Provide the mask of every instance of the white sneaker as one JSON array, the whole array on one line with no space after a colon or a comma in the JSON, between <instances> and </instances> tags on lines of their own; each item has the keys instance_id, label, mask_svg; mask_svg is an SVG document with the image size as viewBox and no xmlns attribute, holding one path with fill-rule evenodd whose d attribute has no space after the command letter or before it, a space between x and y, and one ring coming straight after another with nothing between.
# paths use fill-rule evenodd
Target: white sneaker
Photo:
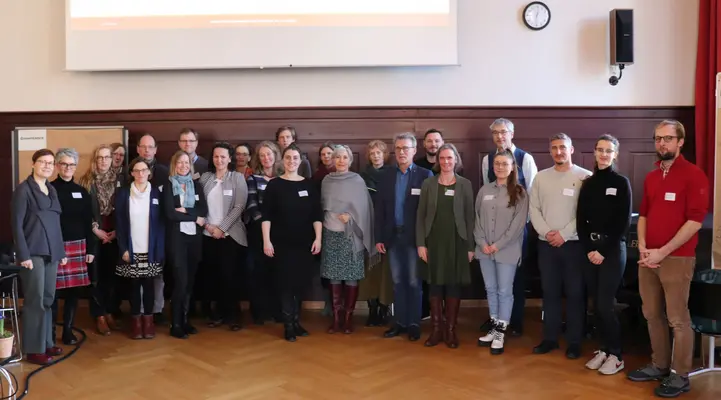
<instances>
[{"instance_id":1,"label":"white sneaker","mask_svg":"<svg viewBox=\"0 0 721 400\"><path fill-rule=\"evenodd\" d=\"M590 361L586 363L586 368L593 370L597 370L603 366L605 361L607 360L607 355L604 351L599 350L594 353L596 355Z\"/></svg>"},{"instance_id":2,"label":"white sneaker","mask_svg":"<svg viewBox=\"0 0 721 400\"><path fill-rule=\"evenodd\" d=\"M490 330L488 331L486 335L479 337L478 342L478 346L482 347L486 347L490 346L493 341L494 341L496 328L498 322L497 320L492 318Z\"/></svg>"},{"instance_id":3,"label":"white sneaker","mask_svg":"<svg viewBox=\"0 0 721 400\"><path fill-rule=\"evenodd\" d=\"M620 360L614 355L610 355L599 369L599 373L606 375L611 375L615 374L624 369L624 361Z\"/></svg>"}]
</instances>

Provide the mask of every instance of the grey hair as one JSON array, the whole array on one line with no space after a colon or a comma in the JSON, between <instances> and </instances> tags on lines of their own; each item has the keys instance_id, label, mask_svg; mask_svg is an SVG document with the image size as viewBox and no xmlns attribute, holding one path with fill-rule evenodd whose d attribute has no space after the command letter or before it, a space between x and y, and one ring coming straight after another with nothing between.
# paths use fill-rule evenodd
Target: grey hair
<instances>
[{"instance_id":1,"label":"grey hair","mask_svg":"<svg viewBox=\"0 0 721 400\"><path fill-rule=\"evenodd\" d=\"M511 121L505 118L499 118L495 120L494 120L492 124L489 127L489 129L493 130L493 126L500 125L504 125L506 129L510 132L514 132L514 123Z\"/></svg>"},{"instance_id":2,"label":"grey hair","mask_svg":"<svg viewBox=\"0 0 721 400\"><path fill-rule=\"evenodd\" d=\"M69 157L73 159L76 165L79 161L79 155L77 151L73 148L60 148L56 153L55 157L55 161L58 162L61 158L65 157Z\"/></svg>"},{"instance_id":3,"label":"grey hair","mask_svg":"<svg viewBox=\"0 0 721 400\"><path fill-rule=\"evenodd\" d=\"M353 154L349 146L345 145L335 145L333 148L332 158L334 159L338 157L340 152L345 151L347 154L349 158L349 164L352 164L353 160Z\"/></svg>"},{"instance_id":4,"label":"grey hair","mask_svg":"<svg viewBox=\"0 0 721 400\"><path fill-rule=\"evenodd\" d=\"M563 140L569 142L572 146L572 141L570 137L566 134L561 132L561 133L554 134L551 138L550 137L549 143L554 141L557 140Z\"/></svg>"},{"instance_id":5,"label":"grey hair","mask_svg":"<svg viewBox=\"0 0 721 400\"><path fill-rule=\"evenodd\" d=\"M403 133L395 134L394 139L394 144L399 140L409 140L412 142L412 146L415 148L417 145L417 140L414 134L412 133L407 132Z\"/></svg>"}]
</instances>

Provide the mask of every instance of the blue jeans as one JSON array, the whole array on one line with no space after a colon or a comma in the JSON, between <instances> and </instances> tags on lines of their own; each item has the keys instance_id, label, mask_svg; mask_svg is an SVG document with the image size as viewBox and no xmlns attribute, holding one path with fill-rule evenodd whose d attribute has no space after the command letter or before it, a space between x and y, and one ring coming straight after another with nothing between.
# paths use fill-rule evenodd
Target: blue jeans
<instances>
[{"instance_id":1,"label":"blue jeans","mask_svg":"<svg viewBox=\"0 0 721 400\"><path fill-rule=\"evenodd\" d=\"M499 263L491 259L483 258L479 260L480 262L481 270L486 290L490 316L496 319L508 323L511 317L514 300L514 295L513 291L514 285L514 279L518 266L514 264L503 263Z\"/></svg>"},{"instance_id":2,"label":"blue jeans","mask_svg":"<svg viewBox=\"0 0 721 400\"><path fill-rule=\"evenodd\" d=\"M422 288L418 268L418 258L417 247L412 243L406 243L398 237L395 243L388 250L389 256L389 260L394 288L394 312L396 323L404 328L413 325L420 326L422 306Z\"/></svg>"}]
</instances>

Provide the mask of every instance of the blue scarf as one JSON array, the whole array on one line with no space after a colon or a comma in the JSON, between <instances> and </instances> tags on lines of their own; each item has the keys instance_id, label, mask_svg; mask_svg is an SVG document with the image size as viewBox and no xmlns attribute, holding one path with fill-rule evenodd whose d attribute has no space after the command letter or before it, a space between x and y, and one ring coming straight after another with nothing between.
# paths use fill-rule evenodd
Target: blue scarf
<instances>
[{"instance_id":1,"label":"blue scarf","mask_svg":"<svg viewBox=\"0 0 721 400\"><path fill-rule=\"evenodd\" d=\"M183 193L182 184L186 185L185 186L185 192L184 201L182 205L185 208L193 208L195 203L195 190L194 185L191 174L189 174L184 176L176 175L170 177L174 197Z\"/></svg>"}]
</instances>

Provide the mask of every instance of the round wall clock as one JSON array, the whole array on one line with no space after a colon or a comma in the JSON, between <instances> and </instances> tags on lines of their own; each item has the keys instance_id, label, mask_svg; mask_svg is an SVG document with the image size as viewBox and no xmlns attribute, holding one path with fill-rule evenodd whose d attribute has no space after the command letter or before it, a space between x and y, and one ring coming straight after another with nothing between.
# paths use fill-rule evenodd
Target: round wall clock
<instances>
[{"instance_id":1,"label":"round wall clock","mask_svg":"<svg viewBox=\"0 0 721 400\"><path fill-rule=\"evenodd\" d=\"M550 23L551 15L549 7L544 3L540 1L535 1L530 3L524 8L523 15L523 19L525 24L529 29L538 31L547 27Z\"/></svg>"}]
</instances>

